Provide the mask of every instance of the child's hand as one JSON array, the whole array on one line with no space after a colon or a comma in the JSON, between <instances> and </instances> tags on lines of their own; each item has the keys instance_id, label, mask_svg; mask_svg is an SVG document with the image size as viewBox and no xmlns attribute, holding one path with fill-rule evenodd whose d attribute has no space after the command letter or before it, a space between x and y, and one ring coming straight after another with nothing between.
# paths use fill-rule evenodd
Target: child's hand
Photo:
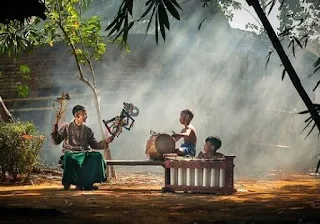
<instances>
[{"instance_id":1,"label":"child's hand","mask_svg":"<svg viewBox=\"0 0 320 224\"><path fill-rule=\"evenodd\" d=\"M175 138L178 137L177 133L173 131L172 130L173 135L172 133L171 137Z\"/></svg>"},{"instance_id":2,"label":"child's hand","mask_svg":"<svg viewBox=\"0 0 320 224\"><path fill-rule=\"evenodd\" d=\"M199 154L198 153L198 158L204 158L205 157L203 152L201 150Z\"/></svg>"}]
</instances>

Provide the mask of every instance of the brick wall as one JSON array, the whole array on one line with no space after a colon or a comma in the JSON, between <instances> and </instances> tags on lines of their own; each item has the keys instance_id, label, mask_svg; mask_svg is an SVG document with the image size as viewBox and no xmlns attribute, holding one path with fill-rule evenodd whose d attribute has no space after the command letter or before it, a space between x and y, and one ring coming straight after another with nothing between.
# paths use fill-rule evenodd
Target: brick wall
<instances>
[{"instance_id":1,"label":"brick wall","mask_svg":"<svg viewBox=\"0 0 320 224\"><path fill-rule=\"evenodd\" d=\"M38 97L58 94L60 89L66 86L72 89L83 85L77 80L78 74L77 69L73 55L69 53L69 47L62 43L57 43L52 47L48 46L37 49L32 52L23 54L17 61L4 55L0 56L0 70L2 74L0 77L0 94L4 99L13 98L17 98L17 87L22 84L26 84L30 87L31 91L30 97ZM101 84L106 81L104 78L106 74L101 75L98 73L108 71L108 82L112 82L117 83L119 76L123 77L122 84L130 83L135 81L139 81L139 74L130 72L145 67L149 51L146 50L146 54L140 54L134 49L148 48L152 43L153 39L149 41L147 40L144 44L139 46L135 43L135 39L140 38L141 41L144 36L134 36L130 38L132 54L126 54L114 45L108 45L106 56L102 59L102 63L98 62L94 64L96 72L97 82ZM27 80L23 79L19 69L21 64L27 64L31 71L31 79ZM119 61L125 66L119 68ZM116 65L112 64L116 61Z\"/></svg>"}]
</instances>

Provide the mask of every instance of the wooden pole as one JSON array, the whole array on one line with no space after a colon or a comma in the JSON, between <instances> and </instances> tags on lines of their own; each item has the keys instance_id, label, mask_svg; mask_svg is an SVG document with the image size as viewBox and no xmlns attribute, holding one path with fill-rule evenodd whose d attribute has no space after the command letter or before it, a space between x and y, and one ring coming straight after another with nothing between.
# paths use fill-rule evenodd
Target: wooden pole
<instances>
[{"instance_id":1,"label":"wooden pole","mask_svg":"<svg viewBox=\"0 0 320 224\"><path fill-rule=\"evenodd\" d=\"M160 161L144 160L105 160L106 164L109 165L113 165L130 166L164 166L164 161Z\"/></svg>"}]
</instances>

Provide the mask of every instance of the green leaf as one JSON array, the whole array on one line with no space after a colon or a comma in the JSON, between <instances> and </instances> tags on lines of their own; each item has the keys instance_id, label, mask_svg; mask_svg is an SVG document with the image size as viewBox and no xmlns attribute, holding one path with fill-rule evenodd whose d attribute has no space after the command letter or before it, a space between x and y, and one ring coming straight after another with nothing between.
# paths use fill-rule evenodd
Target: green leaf
<instances>
[{"instance_id":1,"label":"green leaf","mask_svg":"<svg viewBox=\"0 0 320 224\"><path fill-rule=\"evenodd\" d=\"M20 66L20 72L23 74L29 74L31 72L29 67L27 65L23 64L21 65Z\"/></svg>"},{"instance_id":2,"label":"green leaf","mask_svg":"<svg viewBox=\"0 0 320 224\"><path fill-rule=\"evenodd\" d=\"M165 30L164 21L161 20L160 16L160 12L161 12L159 7L158 6L158 11L159 11L158 15L158 19L160 27L161 34L164 40L165 40L166 36L165 35ZM165 14L166 14L164 7L163 9Z\"/></svg>"},{"instance_id":3,"label":"green leaf","mask_svg":"<svg viewBox=\"0 0 320 224\"><path fill-rule=\"evenodd\" d=\"M144 38L146 38L147 35L152 21L156 8L157 7L154 7L152 12L151 17L149 21L146 29L145 36Z\"/></svg>"},{"instance_id":4,"label":"green leaf","mask_svg":"<svg viewBox=\"0 0 320 224\"><path fill-rule=\"evenodd\" d=\"M180 20L180 16L178 12L172 3L168 0L169 1L164 1L165 4L168 10L172 16L178 20Z\"/></svg>"},{"instance_id":5,"label":"green leaf","mask_svg":"<svg viewBox=\"0 0 320 224\"><path fill-rule=\"evenodd\" d=\"M19 85L17 88L19 98L20 97L25 98L29 96L30 90L28 86L26 85Z\"/></svg>"},{"instance_id":6,"label":"green leaf","mask_svg":"<svg viewBox=\"0 0 320 224\"><path fill-rule=\"evenodd\" d=\"M303 49L303 47L299 40L294 36L293 39L294 37L294 39L301 49Z\"/></svg>"},{"instance_id":7,"label":"green leaf","mask_svg":"<svg viewBox=\"0 0 320 224\"><path fill-rule=\"evenodd\" d=\"M170 25L167 13L163 4L161 3L163 2L161 2L158 7L159 17L160 27L161 29L161 23L163 27L163 23L167 28L168 30L170 29Z\"/></svg>"},{"instance_id":8,"label":"green leaf","mask_svg":"<svg viewBox=\"0 0 320 224\"><path fill-rule=\"evenodd\" d=\"M313 89L314 92L318 87L320 84L320 79L316 84L314 88Z\"/></svg>"},{"instance_id":9,"label":"green leaf","mask_svg":"<svg viewBox=\"0 0 320 224\"><path fill-rule=\"evenodd\" d=\"M155 34L156 44L158 44L158 14L156 10L155 21Z\"/></svg>"},{"instance_id":10,"label":"green leaf","mask_svg":"<svg viewBox=\"0 0 320 224\"><path fill-rule=\"evenodd\" d=\"M292 47L292 51L294 58L295 56L295 44L293 42Z\"/></svg>"},{"instance_id":11,"label":"green leaf","mask_svg":"<svg viewBox=\"0 0 320 224\"><path fill-rule=\"evenodd\" d=\"M126 2L125 6L127 9L130 15L132 16L133 4L133 0L128 0L124 1Z\"/></svg>"},{"instance_id":12,"label":"green leaf","mask_svg":"<svg viewBox=\"0 0 320 224\"><path fill-rule=\"evenodd\" d=\"M182 9L178 3L177 4L176 0L171 0L172 3L177 7L181 9L182 11ZM169 0L169 1L170 1L170 0Z\"/></svg>"},{"instance_id":13,"label":"green leaf","mask_svg":"<svg viewBox=\"0 0 320 224\"><path fill-rule=\"evenodd\" d=\"M282 78L281 76L282 82L285 76L286 70L286 69L284 69L282 73Z\"/></svg>"},{"instance_id":14,"label":"green leaf","mask_svg":"<svg viewBox=\"0 0 320 224\"><path fill-rule=\"evenodd\" d=\"M270 14L276 2L276 0L272 0L267 4L268 6L271 2L271 5L268 12L268 16Z\"/></svg>"},{"instance_id":15,"label":"green leaf","mask_svg":"<svg viewBox=\"0 0 320 224\"><path fill-rule=\"evenodd\" d=\"M131 53L131 49L129 45L130 44L126 44L126 45L125 49L127 53Z\"/></svg>"},{"instance_id":16,"label":"green leaf","mask_svg":"<svg viewBox=\"0 0 320 224\"><path fill-rule=\"evenodd\" d=\"M199 30L200 30L203 23L208 17L205 17L200 23L197 28Z\"/></svg>"},{"instance_id":17,"label":"green leaf","mask_svg":"<svg viewBox=\"0 0 320 224\"><path fill-rule=\"evenodd\" d=\"M147 8L140 18L141 19L145 17L150 11L155 4L157 2L153 1L148 1L146 5L150 4L148 8Z\"/></svg>"}]
</instances>

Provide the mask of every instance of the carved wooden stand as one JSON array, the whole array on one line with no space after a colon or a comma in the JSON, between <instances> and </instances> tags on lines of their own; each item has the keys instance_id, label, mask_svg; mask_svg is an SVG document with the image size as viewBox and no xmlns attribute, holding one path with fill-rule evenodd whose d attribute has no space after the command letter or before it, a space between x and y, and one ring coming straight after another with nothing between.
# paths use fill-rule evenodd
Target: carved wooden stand
<instances>
[{"instance_id":1,"label":"carved wooden stand","mask_svg":"<svg viewBox=\"0 0 320 224\"><path fill-rule=\"evenodd\" d=\"M201 193L220 194L232 194L235 192L234 185L234 163L233 163L235 156L226 156L225 158L211 159L190 159L175 157L166 157L165 162L165 186L163 189L164 192L176 192L180 191L185 192Z\"/></svg>"}]
</instances>

